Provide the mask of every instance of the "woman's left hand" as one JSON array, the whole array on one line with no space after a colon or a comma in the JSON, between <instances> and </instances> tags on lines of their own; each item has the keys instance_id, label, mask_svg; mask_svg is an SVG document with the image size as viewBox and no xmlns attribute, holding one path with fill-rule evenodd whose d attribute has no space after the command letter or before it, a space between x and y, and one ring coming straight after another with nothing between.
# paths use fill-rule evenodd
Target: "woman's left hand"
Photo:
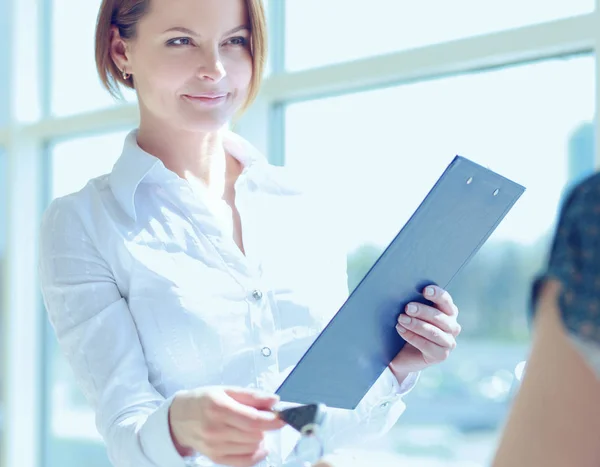
<instances>
[{"instance_id":1,"label":"woman's left hand","mask_svg":"<svg viewBox=\"0 0 600 467\"><path fill-rule=\"evenodd\" d=\"M448 292L436 286L427 286L423 292L426 299L436 306L429 306L419 303L409 303L399 318L396 328L400 335L406 342L402 349L390 364L390 368L401 384L409 373L419 371L429 366L442 362L448 358L451 352L456 346L456 339L461 331L461 326L457 323L458 310L452 298Z\"/></svg>"}]
</instances>

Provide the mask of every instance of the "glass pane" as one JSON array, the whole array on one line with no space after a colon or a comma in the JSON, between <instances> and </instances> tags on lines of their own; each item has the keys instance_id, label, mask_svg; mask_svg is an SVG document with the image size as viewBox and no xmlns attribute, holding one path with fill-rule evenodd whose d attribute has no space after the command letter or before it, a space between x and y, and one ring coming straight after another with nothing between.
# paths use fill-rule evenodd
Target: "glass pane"
<instances>
[{"instance_id":1,"label":"glass pane","mask_svg":"<svg viewBox=\"0 0 600 467\"><path fill-rule=\"evenodd\" d=\"M84 187L89 179L110 172L114 164L120 155L122 150L124 139L129 130L125 130L120 132L86 137L59 142L55 142L51 150L52 178L52 197L59 197L79 190Z\"/></svg>"},{"instance_id":2,"label":"glass pane","mask_svg":"<svg viewBox=\"0 0 600 467\"><path fill-rule=\"evenodd\" d=\"M349 2L345 0L287 0L286 5L286 69L291 71L310 68L407 49L564 18L591 12L595 9L594 0L572 0L568 1L522 0L489 1L473 0L371 0L367 8L363 2Z\"/></svg>"},{"instance_id":3,"label":"glass pane","mask_svg":"<svg viewBox=\"0 0 600 467\"><path fill-rule=\"evenodd\" d=\"M567 184L594 171L593 131L595 63L591 56L532 64L396 87L291 104L285 112L285 162L317 186L329 191L337 203L336 222L343 222L348 258L349 287L353 288L406 221L454 156L460 154L526 185L527 191L450 289L461 311L460 320L464 330L457 348L448 362L425 371L415 390L406 398L408 409L390 435L377 446L396 460L389 465L431 466L486 465L518 381L528 346L529 332L526 318L529 287L534 275L541 269L548 250L559 204Z\"/></svg>"},{"instance_id":4,"label":"glass pane","mask_svg":"<svg viewBox=\"0 0 600 467\"><path fill-rule=\"evenodd\" d=\"M94 110L118 104L102 86L98 77L95 64L95 49L94 40L96 19L101 0L51 0L51 47L47 46L46 52L50 55L51 73L51 110L53 115L61 116ZM124 94L128 101L135 101L135 95L133 91L127 90Z\"/></svg>"},{"instance_id":5,"label":"glass pane","mask_svg":"<svg viewBox=\"0 0 600 467\"><path fill-rule=\"evenodd\" d=\"M3 148L0 148L0 339L4 340L4 329L3 325L5 321L4 307L5 301L4 290L5 280L4 276L5 266L4 260L6 256L7 236L7 206L8 202L7 197L7 160ZM2 375L4 375L3 366L5 359L3 354L4 346L0 348L0 452L2 452L2 447L4 440L4 395L3 390L5 386Z\"/></svg>"},{"instance_id":6,"label":"glass pane","mask_svg":"<svg viewBox=\"0 0 600 467\"><path fill-rule=\"evenodd\" d=\"M269 42L269 46L267 55L265 65L263 76L265 78L269 77L272 73L272 62L271 55L270 51L272 46L273 38L270 33L268 38ZM271 10L269 3L269 0L263 0L263 2L267 24L267 27L269 32L273 31L273 27L272 25L273 19L270 14Z\"/></svg>"},{"instance_id":7,"label":"glass pane","mask_svg":"<svg viewBox=\"0 0 600 467\"><path fill-rule=\"evenodd\" d=\"M46 325L48 347L45 352L47 373L46 388L46 421L44 444L45 448L44 457L46 466L78 467L84 465L92 467L110 467L102 440L97 432L93 413L75 382L71 370L57 345L55 336L49 324ZM86 137L54 143L50 150L52 178L52 198L62 196L80 189L92 178L109 172L121 153L123 142L128 131Z\"/></svg>"},{"instance_id":8,"label":"glass pane","mask_svg":"<svg viewBox=\"0 0 600 467\"><path fill-rule=\"evenodd\" d=\"M9 80L9 75L11 55L11 47L0 47L0 126L5 126L8 122L10 109L12 104L10 99ZM8 1L0 2L0 40L4 44L10 44L10 36L12 29L10 26L10 17L11 9Z\"/></svg>"}]
</instances>

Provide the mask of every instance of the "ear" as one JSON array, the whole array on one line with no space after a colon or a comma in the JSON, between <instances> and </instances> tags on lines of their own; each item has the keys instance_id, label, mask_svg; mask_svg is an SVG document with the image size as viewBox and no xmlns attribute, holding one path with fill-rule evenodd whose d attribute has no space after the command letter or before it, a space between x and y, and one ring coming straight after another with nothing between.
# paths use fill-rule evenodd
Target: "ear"
<instances>
[{"instance_id":1,"label":"ear","mask_svg":"<svg viewBox=\"0 0 600 467\"><path fill-rule=\"evenodd\" d=\"M118 68L123 72L131 73L130 69L129 46L127 42L121 37L118 28L112 25L111 30L110 53L112 59Z\"/></svg>"}]
</instances>

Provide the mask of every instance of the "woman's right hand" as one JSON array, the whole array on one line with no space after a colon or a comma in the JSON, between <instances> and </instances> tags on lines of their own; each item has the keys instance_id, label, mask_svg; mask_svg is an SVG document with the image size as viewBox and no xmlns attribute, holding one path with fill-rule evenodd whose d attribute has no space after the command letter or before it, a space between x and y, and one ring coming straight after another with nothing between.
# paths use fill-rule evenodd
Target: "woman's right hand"
<instances>
[{"instance_id":1,"label":"woman's right hand","mask_svg":"<svg viewBox=\"0 0 600 467\"><path fill-rule=\"evenodd\" d=\"M207 457L213 462L234 467L247 467L252 466L264 459L268 453L263 444L264 432L280 429L285 425L270 409L279 401L278 397L249 389L220 387L211 387L187 391L182 391L175 396L169 411L169 420L172 438L181 456L189 455L195 452Z\"/></svg>"}]
</instances>

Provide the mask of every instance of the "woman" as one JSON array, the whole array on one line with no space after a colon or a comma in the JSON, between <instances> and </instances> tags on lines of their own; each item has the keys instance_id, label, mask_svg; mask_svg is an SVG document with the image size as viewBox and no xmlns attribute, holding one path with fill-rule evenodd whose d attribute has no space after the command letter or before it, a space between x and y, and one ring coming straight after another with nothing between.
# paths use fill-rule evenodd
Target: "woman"
<instances>
[{"instance_id":1,"label":"woman","mask_svg":"<svg viewBox=\"0 0 600 467\"><path fill-rule=\"evenodd\" d=\"M537 466L600 467L600 346L600 175L594 175L577 186L567 199L561 214L550 258L548 270L534 288L535 326L533 345L523 382L512 409L494 461L494 467Z\"/></svg>"},{"instance_id":2,"label":"woman","mask_svg":"<svg viewBox=\"0 0 600 467\"><path fill-rule=\"evenodd\" d=\"M127 136L122 154L110 174L92 180L80 192L55 200L44 215L41 246L41 282L46 307L59 342L96 414L97 425L115 467L183 466L185 458L199 453L205 462L236 466L281 465L293 448L297 435L276 420L271 410L278 401L273 393L347 296L345 252L336 251L331 221L317 216L317 207L284 169L273 167L246 142L226 129L234 116L251 103L259 87L266 54L265 12L259 0L103 0L98 17L96 57L100 78L114 94L122 84L138 92L140 127ZM458 310L447 293L436 287L428 287L430 306L412 304L396 327L408 343L354 411L330 410L322 434L329 450L368 436L379 436L391 428L405 407L400 397L412 387L420 370L447 358L461 329L456 320Z\"/></svg>"}]
</instances>

